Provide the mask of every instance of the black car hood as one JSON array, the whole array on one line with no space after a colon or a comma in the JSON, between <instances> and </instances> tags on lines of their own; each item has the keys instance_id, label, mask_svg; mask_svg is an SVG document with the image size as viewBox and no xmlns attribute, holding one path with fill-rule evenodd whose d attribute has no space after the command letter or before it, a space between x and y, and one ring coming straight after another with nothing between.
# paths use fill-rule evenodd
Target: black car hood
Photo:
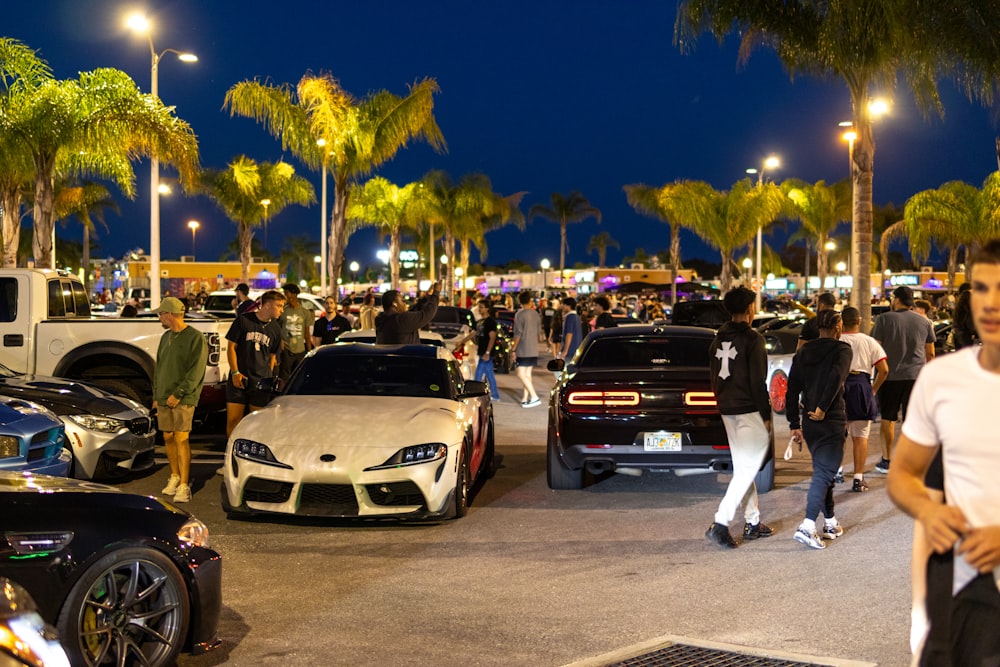
<instances>
[{"instance_id":1,"label":"black car hood","mask_svg":"<svg viewBox=\"0 0 1000 667\"><path fill-rule=\"evenodd\" d=\"M95 492L121 494L126 493L117 488L90 481L11 471L0 471L0 492L18 492L46 494L56 492Z\"/></svg>"},{"instance_id":2,"label":"black car hood","mask_svg":"<svg viewBox=\"0 0 1000 667\"><path fill-rule=\"evenodd\" d=\"M136 409L136 405L127 399L118 397L92 385L54 377L17 375L10 377L0 377L0 393L38 403L46 407L58 415L84 414L105 415L113 415L123 412Z\"/></svg>"}]
</instances>

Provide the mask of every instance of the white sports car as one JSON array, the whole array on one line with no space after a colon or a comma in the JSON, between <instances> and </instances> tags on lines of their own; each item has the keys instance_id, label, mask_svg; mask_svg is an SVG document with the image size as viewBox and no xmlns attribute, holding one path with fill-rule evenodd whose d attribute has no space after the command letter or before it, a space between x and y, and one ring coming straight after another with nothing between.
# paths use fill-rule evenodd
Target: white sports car
<instances>
[{"instance_id":1,"label":"white sports car","mask_svg":"<svg viewBox=\"0 0 1000 667\"><path fill-rule=\"evenodd\" d=\"M267 407L244 418L230 436L225 454L222 504L228 515L271 512L307 516L346 517L451 518L466 514L472 485L494 474L493 411L486 384L465 380L448 350L425 345L375 346L359 343L343 343L320 347L308 354L283 391Z\"/></svg>"}]
</instances>

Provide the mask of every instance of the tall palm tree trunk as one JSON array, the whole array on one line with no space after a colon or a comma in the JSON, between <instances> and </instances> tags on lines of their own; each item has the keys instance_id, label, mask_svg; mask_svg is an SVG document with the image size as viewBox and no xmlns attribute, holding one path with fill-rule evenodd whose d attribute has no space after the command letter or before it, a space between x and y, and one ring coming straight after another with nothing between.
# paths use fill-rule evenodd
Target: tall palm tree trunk
<instances>
[{"instance_id":1,"label":"tall palm tree trunk","mask_svg":"<svg viewBox=\"0 0 1000 667\"><path fill-rule=\"evenodd\" d=\"M460 296L459 304L464 307L466 303L467 292L466 285L466 281L468 274L468 269L471 258L471 244L469 239L463 239L461 242L461 259L462 275L460 279L461 285L459 292Z\"/></svg>"},{"instance_id":2,"label":"tall palm tree trunk","mask_svg":"<svg viewBox=\"0 0 1000 667\"><path fill-rule=\"evenodd\" d=\"M810 274L811 254L810 244L807 237L805 245L804 277L805 283L804 282L803 294L806 299L807 304L808 302L808 282Z\"/></svg>"},{"instance_id":3,"label":"tall palm tree trunk","mask_svg":"<svg viewBox=\"0 0 1000 667\"><path fill-rule=\"evenodd\" d=\"M33 251L35 266L39 268L55 268L52 252L52 242L54 199L54 157L38 156L35 160L35 165L37 176L35 184L35 201L33 215L34 234L33 239Z\"/></svg>"},{"instance_id":4,"label":"tall palm tree trunk","mask_svg":"<svg viewBox=\"0 0 1000 667\"><path fill-rule=\"evenodd\" d=\"M853 198L853 238L856 242L856 256L852 258L853 287L850 302L859 309L861 316L861 331L866 332L871 329L871 288L870 279L873 230L873 165L875 148L868 106L869 99L866 88L859 88L851 91L857 125L858 137L854 147L852 166Z\"/></svg>"},{"instance_id":5,"label":"tall palm tree trunk","mask_svg":"<svg viewBox=\"0 0 1000 667\"><path fill-rule=\"evenodd\" d=\"M400 257L399 259L402 232L400 226L394 226L390 233L390 260L391 282L392 289L399 290L400 278Z\"/></svg>"},{"instance_id":6,"label":"tall palm tree trunk","mask_svg":"<svg viewBox=\"0 0 1000 667\"><path fill-rule=\"evenodd\" d=\"M331 288L331 293L339 297L339 289L336 282L341 276L342 267L348 238L347 210L349 195L347 177L335 172L334 181L334 193L328 242L329 277Z\"/></svg>"},{"instance_id":7,"label":"tall palm tree trunk","mask_svg":"<svg viewBox=\"0 0 1000 667\"><path fill-rule=\"evenodd\" d=\"M954 244L949 248L948 265L947 263L948 285L949 291L954 292L956 288L955 281L957 271L959 247L959 244Z\"/></svg>"},{"instance_id":8,"label":"tall palm tree trunk","mask_svg":"<svg viewBox=\"0 0 1000 667\"><path fill-rule=\"evenodd\" d=\"M817 245L817 272L819 279L819 292L825 291L826 287L826 280L829 270L828 266L829 262L829 252L826 248L826 243L829 236L825 233L821 233L818 238Z\"/></svg>"},{"instance_id":9,"label":"tall palm tree trunk","mask_svg":"<svg viewBox=\"0 0 1000 667\"><path fill-rule=\"evenodd\" d=\"M680 251L679 224L673 223L671 227L670 255L671 275L671 306L677 303L677 278L680 266Z\"/></svg>"},{"instance_id":10,"label":"tall palm tree trunk","mask_svg":"<svg viewBox=\"0 0 1000 667\"><path fill-rule=\"evenodd\" d=\"M248 223L240 222L238 228L238 239L239 253L241 265L241 282L249 284L249 266L252 259L252 241L253 233ZM159 278L155 276L150 276L151 281Z\"/></svg>"},{"instance_id":11,"label":"tall palm tree trunk","mask_svg":"<svg viewBox=\"0 0 1000 667\"><path fill-rule=\"evenodd\" d=\"M565 258L568 247L567 234L567 222L565 218L562 218L560 225L560 236L561 240L560 245L560 273L561 283L565 276Z\"/></svg>"},{"instance_id":12,"label":"tall palm tree trunk","mask_svg":"<svg viewBox=\"0 0 1000 667\"><path fill-rule=\"evenodd\" d=\"M720 276L720 285L723 297L730 290L731 284L731 267L733 263L733 252L732 249L721 251L722 265Z\"/></svg>"},{"instance_id":13,"label":"tall palm tree trunk","mask_svg":"<svg viewBox=\"0 0 1000 667\"><path fill-rule=\"evenodd\" d=\"M17 253L20 236L20 196L15 191L5 194L0 200L0 232L2 240L2 262L0 266L7 268L17 267Z\"/></svg>"}]
</instances>

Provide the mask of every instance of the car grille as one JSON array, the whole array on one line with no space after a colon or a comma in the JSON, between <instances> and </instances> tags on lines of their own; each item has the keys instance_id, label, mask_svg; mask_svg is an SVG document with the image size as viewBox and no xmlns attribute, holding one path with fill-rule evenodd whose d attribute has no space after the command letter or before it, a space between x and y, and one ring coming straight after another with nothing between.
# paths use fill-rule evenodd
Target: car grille
<instances>
[{"instance_id":1,"label":"car grille","mask_svg":"<svg viewBox=\"0 0 1000 667\"><path fill-rule=\"evenodd\" d=\"M152 431L152 420L147 417L140 417L128 421L127 426L128 430L132 433L139 436L146 435Z\"/></svg>"},{"instance_id":2,"label":"car grille","mask_svg":"<svg viewBox=\"0 0 1000 667\"><path fill-rule=\"evenodd\" d=\"M36 461L55 456L61 444L60 428L56 428L40 432L35 434L31 439L26 460L29 462Z\"/></svg>"},{"instance_id":3,"label":"car grille","mask_svg":"<svg viewBox=\"0 0 1000 667\"><path fill-rule=\"evenodd\" d=\"M304 514L332 516L356 516L358 512L358 505L353 485L302 484L299 512Z\"/></svg>"},{"instance_id":4,"label":"car grille","mask_svg":"<svg viewBox=\"0 0 1000 667\"><path fill-rule=\"evenodd\" d=\"M424 498L416 484L411 481L366 485L367 493L374 504L382 506L403 506L424 505Z\"/></svg>"},{"instance_id":5,"label":"car grille","mask_svg":"<svg viewBox=\"0 0 1000 667\"><path fill-rule=\"evenodd\" d=\"M282 503L287 502L290 497L293 486L293 483L270 480L258 478L250 478L247 483L244 490L244 500L250 502L273 503Z\"/></svg>"}]
</instances>

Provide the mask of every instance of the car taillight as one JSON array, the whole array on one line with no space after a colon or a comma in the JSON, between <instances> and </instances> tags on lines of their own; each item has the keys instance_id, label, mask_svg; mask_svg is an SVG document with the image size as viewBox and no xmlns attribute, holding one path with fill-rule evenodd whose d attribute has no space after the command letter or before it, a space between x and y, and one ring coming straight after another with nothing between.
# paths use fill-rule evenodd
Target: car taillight
<instances>
[{"instance_id":1,"label":"car taillight","mask_svg":"<svg viewBox=\"0 0 1000 667\"><path fill-rule=\"evenodd\" d=\"M706 391L692 391L684 393L684 402L685 406L694 407L713 407L717 406L717 400L714 392Z\"/></svg>"},{"instance_id":2,"label":"car taillight","mask_svg":"<svg viewBox=\"0 0 1000 667\"><path fill-rule=\"evenodd\" d=\"M639 394L635 391L572 391L567 395L567 405L583 407L633 407L639 405Z\"/></svg>"}]
</instances>

